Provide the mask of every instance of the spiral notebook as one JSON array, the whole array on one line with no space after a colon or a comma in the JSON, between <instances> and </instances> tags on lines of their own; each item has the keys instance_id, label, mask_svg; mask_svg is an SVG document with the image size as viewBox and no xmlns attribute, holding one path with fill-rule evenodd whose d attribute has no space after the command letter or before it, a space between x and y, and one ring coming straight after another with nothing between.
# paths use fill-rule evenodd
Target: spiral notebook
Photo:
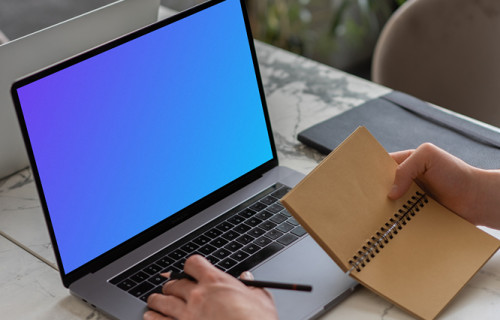
<instances>
[{"instance_id":1,"label":"spiral notebook","mask_svg":"<svg viewBox=\"0 0 500 320\"><path fill-rule=\"evenodd\" d=\"M397 164L366 128L360 127L352 134L305 178L282 199L283 204L338 265L344 271L368 288L417 317L425 319L435 318L467 282L499 248L500 241L489 235L442 206L414 184L404 197L396 201L388 200L387 195L392 185Z\"/></svg>"}]
</instances>

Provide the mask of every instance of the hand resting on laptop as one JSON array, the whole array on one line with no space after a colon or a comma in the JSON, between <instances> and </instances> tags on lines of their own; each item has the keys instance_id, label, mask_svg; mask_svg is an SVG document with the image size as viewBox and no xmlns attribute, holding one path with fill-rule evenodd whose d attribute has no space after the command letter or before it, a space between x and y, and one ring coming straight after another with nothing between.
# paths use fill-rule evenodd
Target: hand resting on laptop
<instances>
[{"instance_id":1,"label":"hand resting on laptop","mask_svg":"<svg viewBox=\"0 0 500 320\"><path fill-rule=\"evenodd\" d=\"M169 319L229 319L240 320L253 319L274 320L278 318L271 294L265 290L246 286L235 278L223 272L212 265L204 258L198 255L193 255L187 259L184 268L185 272L197 279L198 283L185 279L168 281L163 288L163 294L152 294L148 299L148 305L153 311L149 311L144 314L144 320ZM251 279L254 277L248 272L244 272L240 277L244 279Z\"/></svg>"}]
</instances>

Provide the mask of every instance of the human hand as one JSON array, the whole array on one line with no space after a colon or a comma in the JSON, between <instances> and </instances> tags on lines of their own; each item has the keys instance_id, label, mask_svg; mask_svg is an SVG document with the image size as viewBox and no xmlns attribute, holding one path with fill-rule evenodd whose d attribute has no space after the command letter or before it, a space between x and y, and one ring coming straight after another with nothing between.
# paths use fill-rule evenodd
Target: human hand
<instances>
[{"instance_id":1,"label":"human hand","mask_svg":"<svg viewBox=\"0 0 500 320\"><path fill-rule=\"evenodd\" d=\"M471 166L432 144L426 143L416 149L397 152L390 154L399 165L397 169L393 187L387 197L396 199L402 196L408 189L413 180L436 200L449 209L474 224L500 228L500 215L498 211L500 200L498 193L500 189L500 172L496 170L482 170Z\"/></svg>"},{"instance_id":2,"label":"human hand","mask_svg":"<svg viewBox=\"0 0 500 320\"><path fill-rule=\"evenodd\" d=\"M144 320L166 320L223 319L232 320L263 319L276 320L278 318L272 297L268 291L261 289L246 286L235 278L223 272L212 265L204 258L198 255L193 255L186 260L184 271L196 279L198 283L185 279L168 281L163 288L163 294L152 294L148 299L148 306L151 310L144 314ZM241 277L249 280L254 279L250 272L244 272Z\"/></svg>"}]
</instances>

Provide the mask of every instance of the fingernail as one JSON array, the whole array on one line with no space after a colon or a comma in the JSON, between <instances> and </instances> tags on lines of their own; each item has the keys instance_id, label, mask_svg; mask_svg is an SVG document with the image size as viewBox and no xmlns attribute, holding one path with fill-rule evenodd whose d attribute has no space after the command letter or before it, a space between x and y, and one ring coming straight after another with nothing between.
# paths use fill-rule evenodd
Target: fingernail
<instances>
[{"instance_id":1,"label":"fingernail","mask_svg":"<svg viewBox=\"0 0 500 320\"><path fill-rule=\"evenodd\" d=\"M397 194L398 188L399 187L395 184L393 184L390 191L389 190L388 197L391 198L395 198L393 197Z\"/></svg>"},{"instance_id":2,"label":"fingernail","mask_svg":"<svg viewBox=\"0 0 500 320\"><path fill-rule=\"evenodd\" d=\"M241 278L248 280L253 280L254 278L252 273L248 271L246 271L242 273Z\"/></svg>"}]
</instances>

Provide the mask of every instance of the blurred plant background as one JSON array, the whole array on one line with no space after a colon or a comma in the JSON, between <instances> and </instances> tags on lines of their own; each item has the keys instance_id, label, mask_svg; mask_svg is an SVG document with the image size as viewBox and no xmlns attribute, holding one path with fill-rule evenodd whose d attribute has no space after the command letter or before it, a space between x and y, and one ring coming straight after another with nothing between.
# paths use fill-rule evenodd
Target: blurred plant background
<instances>
[{"instance_id":1,"label":"blurred plant background","mask_svg":"<svg viewBox=\"0 0 500 320\"><path fill-rule=\"evenodd\" d=\"M391 15L406 0L245 0L247 5L254 38L346 71L368 78L372 54L378 37L386 21ZM185 7L190 2L202 2L202 0L179 1L171 0L163 0L162 3L174 9L180 10L184 8L175 8L182 2Z\"/></svg>"}]
</instances>

